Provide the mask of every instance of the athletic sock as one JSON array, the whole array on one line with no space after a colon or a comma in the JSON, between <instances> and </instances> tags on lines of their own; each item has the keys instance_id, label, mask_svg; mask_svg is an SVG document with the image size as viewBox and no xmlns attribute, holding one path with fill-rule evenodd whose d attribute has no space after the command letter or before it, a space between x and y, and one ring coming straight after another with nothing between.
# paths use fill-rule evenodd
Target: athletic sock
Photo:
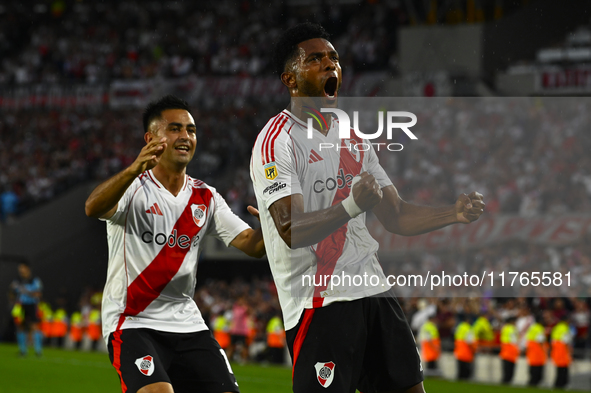
<instances>
[{"instance_id":1,"label":"athletic sock","mask_svg":"<svg viewBox=\"0 0 591 393\"><path fill-rule=\"evenodd\" d=\"M42 332L36 330L33 334L34 347L36 355L41 355L42 353L42 345L43 337Z\"/></svg>"},{"instance_id":2,"label":"athletic sock","mask_svg":"<svg viewBox=\"0 0 591 393\"><path fill-rule=\"evenodd\" d=\"M18 331L17 334L17 341L19 349L19 351L22 355L26 355L27 353L27 336L26 332L22 331Z\"/></svg>"}]
</instances>

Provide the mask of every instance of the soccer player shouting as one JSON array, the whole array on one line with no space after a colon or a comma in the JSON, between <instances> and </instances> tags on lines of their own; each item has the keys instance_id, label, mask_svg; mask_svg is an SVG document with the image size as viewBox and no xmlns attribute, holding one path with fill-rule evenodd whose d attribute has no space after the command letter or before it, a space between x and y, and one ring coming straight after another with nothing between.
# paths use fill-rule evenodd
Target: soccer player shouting
<instances>
[{"instance_id":1,"label":"soccer player shouting","mask_svg":"<svg viewBox=\"0 0 591 393\"><path fill-rule=\"evenodd\" d=\"M148 105L143 116L146 143L137 158L130 166L98 186L86 200L86 215L106 220L109 249L109 263L102 305L103 335L107 343L111 361L119 375L123 392L159 393L203 391L211 393L240 392L226 355L208 329L193 299L196 280L198 251L205 235L211 235L251 256L262 257L265 251L260 229L254 230L234 214L214 188L186 174L186 167L193 157L197 143L195 122L186 102L173 96L166 96ZM250 213L258 217L258 211L249 206Z\"/></svg>"},{"instance_id":2,"label":"soccer player shouting","mask_svg":"<svg viewBox=\"0 0 591 393\"><path fill-rule=\"evenodd\" d=\"M318 151L319 142L341 147L345 143L368 143L354 135L349 141L339 141L337 122L329 117L325 129L313 131L312 140L307 137L306 108L335 107L342 78L338 54L321 26L305 23L287 30L276 46L276 69L292 98L290 107L271 119L259 134L251 157L251 177L261 214L260 218L271 268L277 287L285 321L287 340L293 362L293 392L298 393L325 392L354 393L356 389L364 393L389 392L424 392L422 369L414 338L398 301L392 294L376 255L378 244L370 235L365 224L365 211L372 210L387 230L400 235L418 235L455 223L469 223L479 218L484 208L483 196L475 192L461 195L453 206L429 207L412 205L403 200L379 163L375 151L351 151L346 148ZM377 276L383 285L361 286L342 285L335 289L316 279L343 274ZM315 276L314 284L304 287L302 276Z\"/></svg>"}]
</instances>

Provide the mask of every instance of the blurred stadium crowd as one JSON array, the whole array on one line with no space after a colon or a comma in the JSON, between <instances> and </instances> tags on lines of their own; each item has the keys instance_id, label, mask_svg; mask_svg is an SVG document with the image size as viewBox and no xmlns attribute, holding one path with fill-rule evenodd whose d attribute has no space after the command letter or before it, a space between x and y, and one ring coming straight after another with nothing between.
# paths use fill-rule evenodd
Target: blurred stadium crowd
<instances>
[{"instance_id":1,"label":"blurred stadium crowd","mask_svg":"<svg viewBox=\"0 0 591 393\"><path fill-rule=\"evenodd\" d=\"M308 18L323 24L333 37L332 41L339 50L341 63L350 71L362 71L388 68L396 70L397 28L412 23L472 23L495 19L524 6L527 2L502 2L494 0L482 0L470 6L460 2L431 1L427 3L398 1L322 2L227 0L212 2L170 2L108 1L94 2L55 0L50 2L4 1L0 7L0 86L9 84L82 82L90 84L104 83L117 79L165 77L179 77L194 73L201 75L259 75L269 73L272 43L286 27Z\"/></svg>"},{"instance_id":2,"label":"blurred stadium crowd","mask_svg":"<svg viewBox=\"0 0 591 393\"><path fill-rule=\"evenodd\" d=\"M288 9L284 1L262 2L251 1L181 2L117 2L113 1L68 3L58 0L49 5L45 4L29 5L14 1L4 2L0 11L0 85L34 83L60 83L82 82L92 84L109 82L115 79L166 77L179 77L194 73L201 75L256 75L267 74L272 70L271 57L272 44L284 28L304 18L320 15L320 21L335 38L333 42L338 46L342 64L353 72L387 67L396 60L388 55L396 53L396 32L399 25L409 22L400 2L366 3L344 5L317 5Z\"/></svg>"},{"instance_id":3,"label":"blurred stadium crowd","mask_svg":"<svg viewBox=\"0 0 591 393\"><path fill-rule=\"evenodd\" d=\"M584 105L571 101L544 101L532 106L531 100L506 99L484 100L475 106L459 100L439 110L412 109L419 119L416 132L421 141L396 154L381 148L379 154L381 162L404 199L423 204L447 204L465 190L478 190L486 196L487 214L504 213L517 213L523 216L542 214L556 215L589 211L591 206L591 159L587 153L591 147L586 128L590 116ZM69 110L59 111L37 111L33 117L28 110L4 113L0 120L0 147L4 153L0 159L1 219L20 213L37 204L49 200L74 185L84 181L105 179L133 162L144 143L139 110L103 110L98 112ZM246 215L245 206L254 202L248 171L251 149L258 133L268 119L283 108L278 104L240 100L239 107L230 101L218 106L196 103L194 113L198 128L198 146L195 159L188 169L189 174L215 186L234 208Z\"/></svg>"},{"instance_id":4,"label":"blurred stadium crowd","mask_svg":"<svg viewBox=\"0 0 591 393\"><path fill-rule=\"evenodd\" d=\"M130 111L117 111L105 110L97 113L69 111L52 111L36 112L34 117L27 111L5 113L0 120L0 147L4 153L0 158L0 218L4 221L40 203L50 200L62 192L84 181L105 179L132 163L143 146L143 132L141 124L141 114L138 110ZM251 145L259 129L253 123L255 118L247 114L257 109L244 107L239 110L224 107L218 110L197 110L193 113L199 124L198 157L189 168L188 173L217 187L230 203L249 194L250 181L247 173Z\"/></svg>"}]
</instances>

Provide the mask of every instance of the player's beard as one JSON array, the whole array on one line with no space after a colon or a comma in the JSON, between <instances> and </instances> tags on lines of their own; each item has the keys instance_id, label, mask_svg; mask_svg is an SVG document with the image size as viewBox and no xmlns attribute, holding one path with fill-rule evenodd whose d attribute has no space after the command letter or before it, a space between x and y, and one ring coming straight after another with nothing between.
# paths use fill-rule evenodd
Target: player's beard
<instances>
[{"instance_id":1,"label":"player's beard","mask_svg":"<svg viewBox=\"0 0 591 393\"><path fill-rule=\"evenodd\" d=\"M298 83L299 97L307 97L311 98L310 102L307 105L314 107L317 109L324 107L326 108L333 107L337 107L337 100L331 100L326 97L324 88L324 84L318 85L308 80L309 79L302 78ZM340 80L335 93L339 90L340 86Z\"/></svg>"},{"instance_id":2,"label":"player's beard","mask_svg":"<svg viewBox=\"0 0 591 393\"><path fill-rule=\"evenodd\" d=\"M320 98L325 96L323 86L318 86L306 79L302 79L300 83L298 83L298 89L300 93L300 96L311 97L316 97Z\"/></svg>"}]
</instances>

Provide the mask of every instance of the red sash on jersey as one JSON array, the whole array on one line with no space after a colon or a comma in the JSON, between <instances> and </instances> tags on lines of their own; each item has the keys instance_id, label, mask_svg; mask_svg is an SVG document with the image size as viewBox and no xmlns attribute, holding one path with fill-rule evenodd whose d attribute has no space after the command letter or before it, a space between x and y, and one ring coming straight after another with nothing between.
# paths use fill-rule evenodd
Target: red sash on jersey
<instances>
[{"instance_id":1,"label":"red sash on jersey","mask_svg":"<svg viewBox=\"0 0 591 393\"><path fill-rule=\"evenodd\" d=\"M348 224L346 223L318 244L315 252L317 260L316 282L323 283L322 278L326 275L332 275L338 260L341 256L344 248ZM364 152L355 150L352 146L353 152L349 151L345 143L345 140L341 140L339 171L342 169L345 174L349 174L356 176L360 174L364 157ZM327 285L315 286L313 298L313 308L323 307L324 298L320 296L320 292L326 290ZM332 206L339 203L347 197L352 190L348 187L338 188L337 186ZM352 132L351 144L358 144L363 141Z\"/></svg>"},{"instance_id":2,"label":"red sash on jersey","mask_svg":"<svg viewBox=\"0 0 591 393\"><path fill-rule=\"evenodd\" d=\"M126 307L120 318L117 328L119 330L126 316L131 316L136 315L144 310L156 299L177 273L191 247L181 248L178 244L171 248L166 243L155 258L127 288L127 296ZM183 212L175 224L171 234L175 231L179 234L184 234L188 236L192 239L204 226L200 227L196 225L191 208L192 204L203 204L209 207L213 198L212 192L206 188L192 188L192 194Z\"/></svg>"}]
</instances>

